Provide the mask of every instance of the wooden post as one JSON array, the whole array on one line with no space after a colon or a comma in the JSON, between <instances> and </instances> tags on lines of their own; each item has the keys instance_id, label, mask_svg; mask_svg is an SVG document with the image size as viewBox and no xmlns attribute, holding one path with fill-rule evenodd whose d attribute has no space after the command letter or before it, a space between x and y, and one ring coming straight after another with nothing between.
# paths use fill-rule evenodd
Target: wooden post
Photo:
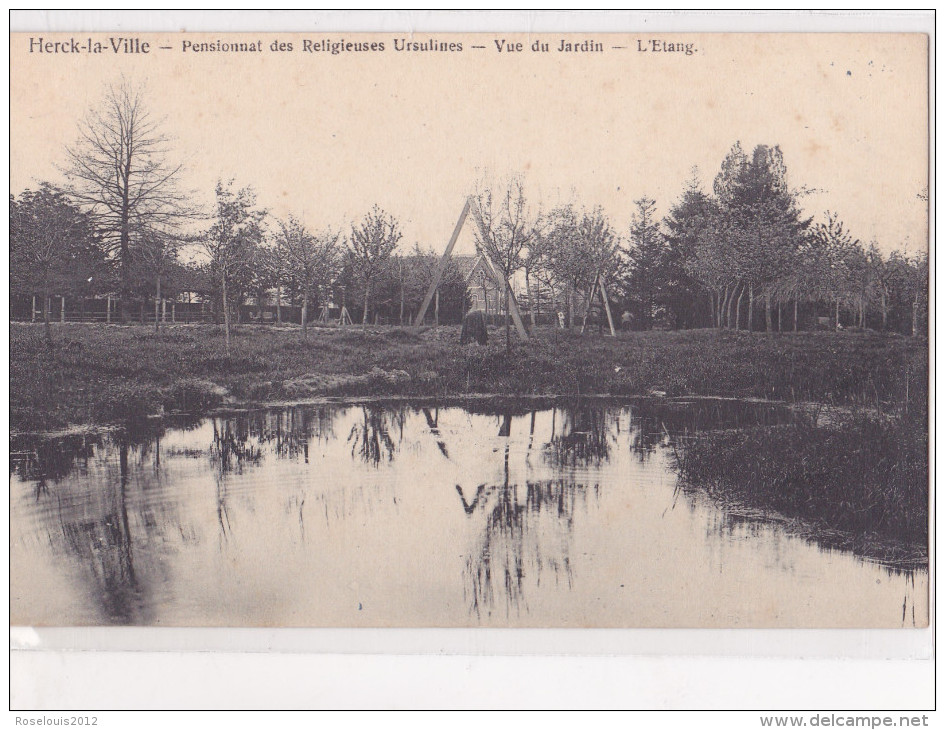
<instances>
[{"instance_id":1,"label":"wooden post","mask_svg":"<svg viewBox=\"0 0 945 730\"><path fill-rule=\"evenodd\" d=\"M63 323L65 322L65 318L66 304L65 297L61 295L60 299L61 299L60 322Z\"/></svg>"},{"instance_id":2,"label":"wooden post","mask_svg":"<svg viewBox=\"0 0 945 730\"><path fill-rule=\"evenodd\" d=\"M598 278L601 295L603 300L610 330L612 336L616 337L616 333L611 310L609 305L609 301L603 281L599 276Z\"/></svg>"},{"instance_id":3,"label":"wooden post","mask_svg":"<svg viewBox=\"0 0 945 730\"><path fill-rule=\"evenodd\" d=\"M106 321L107 325L111 323L112 299L110 293L107 297Z\"/></svg>"},{"instance_id":4,"label":"wooden post","mask_svg":"<svg viewBox=\"0 0 945 730\"><path fill-rule=\"evenodd\" d=\"M176 300L172 301L172 313L171 311L172 317L172 323L176 323Z\"/></svg>"},{"instance_id":5,"label":"wooden post","mask_svg":"<svg viewBox=\"0 0 945 730\"><path fill-rule=\"evenodd\" d=\"M467 216L472 203L471 195L466 201L447 246L437 265L433 277L414 322L415 327L422 325L424 317L440 281Z\"/></svg>"},{"instance_id":6,"label":"wooden post","mask_svg":"<svg viewBox=\"0 0 945 730\"><path fill-rule=\"evenodd\" d=\"M32 297L31 322L35 322L36 316L36 297L34 294Z\"/></svg>"}]
</instances>

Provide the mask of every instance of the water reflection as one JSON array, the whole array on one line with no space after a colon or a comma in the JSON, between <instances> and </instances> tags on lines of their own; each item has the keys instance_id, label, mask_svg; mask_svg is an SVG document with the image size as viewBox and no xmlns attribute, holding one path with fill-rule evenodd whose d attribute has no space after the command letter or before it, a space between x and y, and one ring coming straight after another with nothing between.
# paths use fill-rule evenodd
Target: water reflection
<instances>
[{"instance_id":1,"label":"water reflection","mask_svg":"<svg viewBox=\"0 0 945 730\"><path fill-rule=\"evenodd\" d=\"M561 410L562 428L558 431L552 427L554 433L543 448L543 454L548 464L553 467L598 466L608 461L611 436L611 425L608 421L608 411L597 405L586 404Z\"/></svg>"},{"instance_id":2,"label":"water reflection","mask_svg":"<svg viewBox=\"0 0 945 730\"><path fill-rule=\"evenodd\" d=\"M19 477L35 485L34 498L37 536L50 547L54 555L68 557L78 569L84 591L95 599L94 611L100 623L131 624L151 622L153 604L149 595L152 577L165 568L159 559L144 566L145 579L137 565L136 549L139 544L163 540L165 527L177 521L174 502L134 503L128 492L160 491L163 475L160 438L149 444L131 444L126 436L108 439L87 436L66 438L55 442L40 440L27 444L19 443L12 468Z\"/></svg>"},{"instance_id":3,"label":"water reflection","mask_svg":"<svg viewBox=\"0 0 945 730\"><path fill-rule=\"evenodd\" d=\"M75 435L60 438L32 439L22 437L13 439L11 446L10 469L24 481L31 481L45 489L48 481L57 481L65 477L75 469L84 466L93 455L102 438L86 435Z\"/></svg>"},{"instance_id":4,"label":"water reflection","mask_svg":"<svg viewBox=\"0 0 945 730\"><path fill-rule=\"evenodd\" d=\"M314 439L321 441L335 438L333 427L332 412L329 408L304 408L296 406L276 411L265 411L251 414L247 417L249 433L255 437L259 443L269 445L277 457L291 459L303 459L307 464L309 457L309 443Z\"/></svg>"},{"instance_id":5,"label":"water reflection","mask_svg":"<svg viewBox=\"0 0 945 730\"><path fill-rule=\"evenodd\" d=\"M403 412L390 414L380 406L361 407L362 418L352 426L348 438L348 442L351 446L352 458L356 455L365 463L370 464L376 467L384 460L389 462L393 460L397 447L391 435L389 419L400 423L401 435L403 426Z\"/></svg>"},{"instance_id":6,"label":"water reflection","mask_svg":"<svg viewBox=\"0 0 945 730\"><path fill-rule=\"evenodd\" d=\"M905 592L841 553L841 559L794 539L780 527L745 515L741 521L695 494L680 495L670 469L671 443L706 428L781 422L794 416L784 410L720 402L614 405L589 400L554 406L447 407L373 404L304 406L239 413L164 429L57 439L17 439L11 444L12 608L14 622L76 624L357 625L362 618L374 625L703 625L708 617L725 625L833 625L837 617L810 600L792 581L816 591L828 579L817 571L841 571L833 580L881 592L888 606L879 625L926 620L927 571L911 570ZM761 596L777 590L787 605L772 618L745 599L746 574ZM685 598L704 580L706 596L726 609ZM674 509L682 496L687 510Z\"/></svg>"}]
</instances>

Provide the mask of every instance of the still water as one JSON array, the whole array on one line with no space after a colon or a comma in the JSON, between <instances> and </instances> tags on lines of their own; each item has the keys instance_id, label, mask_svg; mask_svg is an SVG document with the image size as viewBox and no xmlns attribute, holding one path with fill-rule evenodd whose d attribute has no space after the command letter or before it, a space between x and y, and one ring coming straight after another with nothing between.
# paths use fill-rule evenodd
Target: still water
<instances>
[{"instance_id":1,"label":"still water","mask_svg":"<svg viewBox=\"0 0 945 730\"><path fill-rule=\"evenodd\" d=\"M768 405L705 401L660 406L587 401L561 405L510 404L450 407L410 404L329 404L252 411L159 428L148 433L14 442L11 463L11 622L34 625L303 626L788 627L894 627L927 625L928 570L896 570L817 544L771 520L735 518L699 492L679 490L673 466L675 437L705 429L778 422L791 415Z\"/></svg>"}]
</instances>

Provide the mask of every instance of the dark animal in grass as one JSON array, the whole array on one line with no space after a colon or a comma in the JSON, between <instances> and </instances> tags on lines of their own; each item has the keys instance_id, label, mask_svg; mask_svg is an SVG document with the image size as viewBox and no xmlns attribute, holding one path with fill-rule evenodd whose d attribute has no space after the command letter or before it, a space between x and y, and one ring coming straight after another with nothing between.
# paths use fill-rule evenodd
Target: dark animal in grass
<instances>
[{"instance_id":1,"label":"dark animal in grass","mask_svg":"<svg viewBox=\"0 0 945 730\"><path fill-rule=\"evenodd\" d=\"M590 307L587 315L585 331L589 332L592 328L596 328L598 334L603 334L604 330L604 313L601 307L595 304Z\"/></svg>"},{"instance_id":2,"label":"dark animal in grass","mask_svg":"<svg viewBox=\"0 0 945 730\"><path fill-rule=\"evenodd\" d=\"M485 317L483 311L477 310L470 312L464 317L460 340L463 345L475 340L479 345L485 345L487 342L487 333Z\"/></svg>"}]
</instances>

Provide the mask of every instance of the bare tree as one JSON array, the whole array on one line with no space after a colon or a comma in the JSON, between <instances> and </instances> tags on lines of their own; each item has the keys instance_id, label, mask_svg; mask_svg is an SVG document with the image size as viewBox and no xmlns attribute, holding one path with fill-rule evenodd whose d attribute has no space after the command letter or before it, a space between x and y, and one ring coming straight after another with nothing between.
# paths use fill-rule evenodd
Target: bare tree
<instances>
[{"instance_id":1,"label":"bare tree","mask_svg":"<svg viewBox=\"0 0 945 730\"><path fill-rule=\"evenodd\" d=\"M68 192L73 199L94 216L119 267L122 302L121 318L126 319L126 307L133 288L132 250L148 231L166 231L195 214L178 185L182 166L168 161L170 138L161 131L162 120L154 117L146 106L142 89L123 81L120 85L109 87L100 106L91 110L79 126L79 139L66 151L68 163L64 171L70 183Z\"/></svg>"},{"instance_id":2,"label":"bare tree","mask_svg":"<svg viewBox=\"0 0 945 730\"><path fill-rule=\"evenodd\" d=\"M529 315L532 329L536 326L536 309L540 308L541 290L541 274L548 264L551 246L551 239L544 235L537 235L529 245L522 256L522 267L524 271L526 294L528 301Z\"/></svg>"},{"instance_id":3,"label":"bare tree","mask_svg":"<svg viewBox=\"0 0 945 730\"><path fill-rule=\"evenodd\" d=\"M542 217L541 212L532 210L526 199L523 179L516 175L507 184L500 186L485 186L481 183L475 196L482 227L476 230L477 241L504 281L506 345L508 350L511 346L510 323L510 288L509 279L524 265L523 254L540 240Z\"/></svg>"},{"instance_id":4,"label":"bare tree","mask_svg":"<svg viewBox=\"0 0 945 730\"><path fill-rule=\"evenodd\" d=\"M308 232L303 224L292 216L285 220L279 222L280 231L277 240L278 252L286 263L286 268L300 284L303 300L301 320L303 337L307 337L309 303L312 294L318 295L320 289L329 287L340 272L340 264L339 235L328 231L315 235Z\"/></svg>"},{"instance_id":5,"label":"bare tree","mask_svg":"<svg viewBox=\"0 0 945 730\"><path fill-rule=\"evenodd\" d=\"M370 213L366 214L358 226L352 226L351 236L348 242L348 255L356 274L364 283L364 304L362 322L362 331L366 330L372 285L386 269L395 248L402 236L396 219L375 205Z\"/></svg>"}]
</instances>

